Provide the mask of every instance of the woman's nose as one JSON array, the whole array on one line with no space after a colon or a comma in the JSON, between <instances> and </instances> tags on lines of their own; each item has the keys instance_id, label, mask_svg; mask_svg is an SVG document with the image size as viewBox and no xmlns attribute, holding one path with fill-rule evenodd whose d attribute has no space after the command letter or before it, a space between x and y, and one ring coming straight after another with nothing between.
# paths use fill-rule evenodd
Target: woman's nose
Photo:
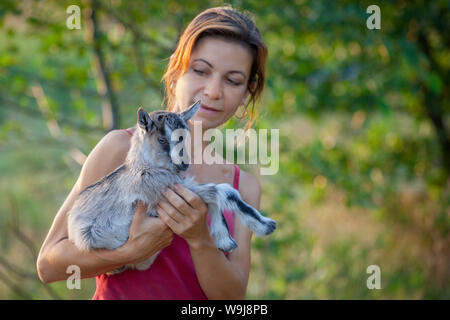
<instances>
[{"instance_id":1,"label":"woman's nose","mask_svg":"<svg viewBox=\"0 0 450 320\"><path fill-rule=\"evenodd\" d=\"M220 79L215 77L211 77L207 82L207 83L204 90L204 94L209 98L212 100L216 100L221 98L222 92L221 81Z\"/></svg>"}]
</instances>

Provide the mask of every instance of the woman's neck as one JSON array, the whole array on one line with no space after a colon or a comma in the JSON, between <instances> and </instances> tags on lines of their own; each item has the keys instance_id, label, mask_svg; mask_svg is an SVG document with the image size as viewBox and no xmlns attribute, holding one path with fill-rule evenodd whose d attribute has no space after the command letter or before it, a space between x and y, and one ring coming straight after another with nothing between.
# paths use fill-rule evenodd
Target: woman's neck
<instances>
[{"instance_id":1,"label":"woman's neck","mask_svg":"<svg viewBox=\"0 0 450 320\"><path fill-rule=\"evenodd\" d=\"M200 121L200 125L196 124L195 126L193 122L189 121L188 122L190 133L190 137L191 141L190 146L191 164L203 164L204 162L203 156L205 148L210 144L210 141L203 141L204 132L209 129L203 128ZM213 150L213 155L215 155L215 150Z\"/></svg>"}]
</instances>

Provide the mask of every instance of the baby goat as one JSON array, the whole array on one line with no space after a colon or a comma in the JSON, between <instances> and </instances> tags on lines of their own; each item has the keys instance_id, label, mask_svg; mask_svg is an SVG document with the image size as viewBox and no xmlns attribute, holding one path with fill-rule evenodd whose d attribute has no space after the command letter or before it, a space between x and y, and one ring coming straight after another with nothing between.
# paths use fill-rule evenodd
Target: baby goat
<instances>
[{"instance_id":1,"label":"baby goat","mask_svg":"<svg viewBox=\"0 0 450 320\"><path fill-rule=\"evenodd\" d=\"M189 166L188 161L181 161L175 157L184 154L186 140L181 137L176 141L172 140L174 131L180 129L188 131L187 121L199 110L200 100L180 114L163 111L154 111L149 114L140 107L138 111L138 124L137 129L131 140L131 146L124 163L113 172L81 191L68 214L68 237L81 250L106 248L111 250L122 246L128 239L130 226L139 200L147 205L147 216L157 216L156 206L165 190L178 183L199 195L206 204L211 218L210 233L214 238L215 244L221 251L230 251L238 247L230 235L223 214L223 210L233 210L244 224L258 236L268 235L274 231L276 224L274 220L264 217L257 211L242 200L238 191L226 183L216 185L212 183L200 184L183 174ZM127 265L112 272L117 273L129 268L144 270L150 266L156 257L157 253L147 260L135 265Z\"/></svg>"}]
</instances>

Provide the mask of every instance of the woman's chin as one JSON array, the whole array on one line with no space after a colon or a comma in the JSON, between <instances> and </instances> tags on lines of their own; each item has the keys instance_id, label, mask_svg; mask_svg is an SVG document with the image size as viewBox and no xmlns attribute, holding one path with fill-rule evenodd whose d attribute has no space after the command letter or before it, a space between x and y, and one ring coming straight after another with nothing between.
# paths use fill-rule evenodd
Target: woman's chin
<instances>
[{"instance_id":1,"label":"woman's chin","mask_svg":"<svg viewBox=\"0 0 450 320\"><path fill-rule=\"evenodd\" d=\"M206 117L202 117L201 115L197 114L190 120L193 124L193 122L200 122L203 130L206 130L212 128L216 128L217 126L217 121L215 121Z\"/></svg>"}]
</instances>

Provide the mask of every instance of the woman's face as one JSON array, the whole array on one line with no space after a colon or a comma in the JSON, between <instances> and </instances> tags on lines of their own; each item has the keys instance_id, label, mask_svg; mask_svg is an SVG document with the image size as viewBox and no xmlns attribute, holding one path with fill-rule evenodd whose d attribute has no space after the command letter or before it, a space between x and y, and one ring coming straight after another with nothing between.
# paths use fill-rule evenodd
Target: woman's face
<instances>
[{"instance_id":1,"label":"woman's face","mask_svg":"<svg viewBox=\"0 0 450 320\"><path fill-rule=\"evenodd\" d=\"M175 98L175 110L180 111L184 110L194 102L201 100L202 105L197 113L191 120L202 122L203 129L214 128L224 123L235 114L238 107L243 104L249 93L247 88L252 62L252 56L249 49L239 43L215 37L205 37L198 41L191 55L188 70L176 81Z\"/></svg>"}]
</instances>

